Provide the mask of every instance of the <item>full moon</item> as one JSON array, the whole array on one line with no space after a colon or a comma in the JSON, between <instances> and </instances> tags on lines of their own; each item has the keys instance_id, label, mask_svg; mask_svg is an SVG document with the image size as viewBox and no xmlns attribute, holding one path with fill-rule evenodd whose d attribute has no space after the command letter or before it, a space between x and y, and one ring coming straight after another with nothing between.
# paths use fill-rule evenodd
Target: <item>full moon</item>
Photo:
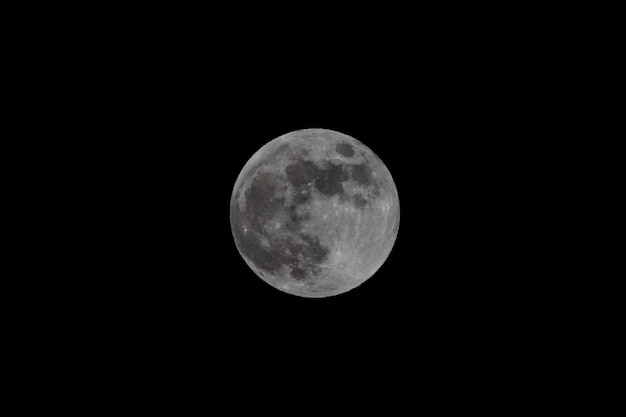
<instances>
[{"instance_id":1,"label":"full moon","mask_svg":"<svg viewBox=\"0 0 626 417\"><path fill-rule=\"evenodd\" d=\"M344 293L358 286L374 275L390 254L398 233L400 213L398 193L390 172L381 160L366 146L351 136L327 129L305 129L288 133L269 142L256 152L244 166L235 183L230 203L230 218L231 228L237 249L247 264L263 281L284 292L301 297L326 297Z\"/></svg>"}]
</instances>

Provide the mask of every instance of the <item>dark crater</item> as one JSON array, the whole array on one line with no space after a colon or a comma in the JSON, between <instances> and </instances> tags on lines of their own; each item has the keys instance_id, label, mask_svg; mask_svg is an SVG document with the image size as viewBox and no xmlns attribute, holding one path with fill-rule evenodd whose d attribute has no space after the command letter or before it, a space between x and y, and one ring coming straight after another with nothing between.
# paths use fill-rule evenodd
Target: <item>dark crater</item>
<instances>
[{"instance_id":1,"label":"dark crater","mask_svg":"<svg viewBox=\"0 0 626 417\"><path fill-rule=\"evenodd\" d=\"M352 201L353 205L359 208L363 208L364 207L368 204L368 200L364 198L361 194L358 194L353 197L352 196Z\"/></svg>"},{"instance_id":2,"label":"dark crater","mask_svg":"<svg viewBox=\"0 0 626 417\"><path fill-rule=\"evenodd\" d=\"M352 146L346 143L341 143L336 146L336 151L341 155L345 157L350 157L354 156L355 152Z\"/></svg>"}]
</instances>

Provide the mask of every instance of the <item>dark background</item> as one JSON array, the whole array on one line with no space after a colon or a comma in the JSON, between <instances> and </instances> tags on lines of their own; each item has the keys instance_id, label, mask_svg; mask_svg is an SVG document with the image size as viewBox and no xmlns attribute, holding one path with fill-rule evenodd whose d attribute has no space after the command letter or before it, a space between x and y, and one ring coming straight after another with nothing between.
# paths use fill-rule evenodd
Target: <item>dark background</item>
<instances>
[{"instance_id":1,"label":"dark background","mask_svg":"<svg viewBox=\"0 0 626 417\"><path fill-rule=\"evenodd\" d=\"M511 19L500 19L487 26L465 19L462 11L447 11L433 19L426 13L368 19L325 16L314 25L306 22L222 21L218 13L211 19L151 19L143 14L94 26L92 21L81 21L85 27L68 32L66 39L42 40L48 79L42 81L42 108L54 108L60 115L44 122L62 138L48 143L69 162L57 164L66 181L49 180L54 187L67 187L72 206L58 205L73 226L58 221L60 234L72 242L62 258L66 277L48 285L61 296L52 303L63 315L49 320L81 341L79 352L97 352L103 367L131 367L143 376L190 373L193 380L215 373L238 384L239 369L259 384L276 370L300 369L315 378L337 370L357 378L378 372L428 376L435 386L452 374L468 384L489 365L494 379L514 368L532 367L534 354L546 348L541 341L557 332L561 311L552 311L557 286L545 279L554 272L541 263L552 255L550 228L538 235L536 217L553 215L544 203L559 187L536 178L554 156L547 140L556 132L544 124L556 114L553 104L561 74L549 62L560 49L546 41L533 42L523 24L517 31ZM324 299L299 298L282 293L255 276L237 252L230 230L229 203L234 181L248 159L265 143L293 130L313 127L332 129L353 136L371 148L385 162L397 185L401 207L399 235L389 259L371 279L348 293ZM230 371L218 371L223 361Z\"/></svg>"},{"instance_id":2,"label":"dark background","mask_svg":"<svg viewBox=\"0 0 626 417\"><path fill-rule=\"evenodd\" d=\"M501 55L459 52L450 57L449 50L459 44L441 42L436 49L422 48L419 54L407 44L391 55L383 46L379 54L367 48L274 55L242 47L235 56L218 54L214 59L171 51L184 57L140 61L135 77L122 72L120 84L112 83L113 91L103 91L108 97L106 133L103 142L113 157L107 170L119 188L112 189L120 248L113 249L113 265L120 269L112 284L123 313L118 319L134 333L136 326L159 333L164 329L205 342L204 333L216 333L218 339L250 338L268 343L272 353L306 346L345 343L355 349L391 344L396 349L413 349L421 338L446 341L445 346L433 345L435 351L472 338L506 338L508 329L515 328L528 313L523 294L533 285L519 250L523 239L517 237L525 223L522 179L532 171L521 158L525 148L534 145L526 135L528 110L523 103L525 81L505 68L493 72L494 65L505 66ZM267 142L289 131L312 127L332 129L351 135L366 144L385 162L397 184L401 205L401 222L397 242L387 262L368 282L348 293L327 299L301 299L278 292L258 279L239 256L230 232L229 200L236 177L250 156Z\"/></svg>"}]
</instances>

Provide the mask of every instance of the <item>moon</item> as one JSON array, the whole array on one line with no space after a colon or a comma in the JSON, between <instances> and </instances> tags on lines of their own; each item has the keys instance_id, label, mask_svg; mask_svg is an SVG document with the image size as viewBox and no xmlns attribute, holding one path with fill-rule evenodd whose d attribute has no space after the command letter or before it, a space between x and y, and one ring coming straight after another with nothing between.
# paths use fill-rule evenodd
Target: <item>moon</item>
<instances>
[{"instance_id":1,"label":"moon","mask_svg":"<svg viewBox=\"0 0 626 417\"><path fill-rule=\"evenodd\" d=\"M400 217L399 199L396 186L388 169L373 151L355 138L336 131L324 129L304 129L288 133L268 142L252 156L242 169L235 183L230 202L230 224L236 247L248 266L264 281L278 290L301 297L318 298L337 295L353 289L372 277L388 258L397 237Z\"/></svg>"}]
</instances>

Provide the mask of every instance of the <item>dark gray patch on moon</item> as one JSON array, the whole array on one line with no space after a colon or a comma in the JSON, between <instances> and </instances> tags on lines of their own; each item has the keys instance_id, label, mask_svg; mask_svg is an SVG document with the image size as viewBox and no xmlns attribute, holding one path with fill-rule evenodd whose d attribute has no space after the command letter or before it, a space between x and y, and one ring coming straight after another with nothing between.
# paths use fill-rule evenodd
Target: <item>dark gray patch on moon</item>
<instances>
[{"instance_id":1,"label":"dark gray patch on moon","mask_svg":"<svg viewBox=\"0 0 626 417\"><path fill-rule=\"evenodd\" d=\"M286 167L285 173L289 182L295 187L302 187L313 182L316 189L325 196L330 197L343 194L343 186L342 182L350 178L343 165L335 165L331 163L326 163L321 169L309 160L299 159Z\"/></svg>"},{"instance_id":2,"label":"dark gray patch on moon","mask_svg":"<svg viewBox=\"0 0 626 417\"><path fill-rule=\"evenodd\" d=\"M324 195L330 197L337 195L343 194L343 181L347 180L349 177L343 166L328 163L324 169L320 170L315 181L315 187Z\"/></svg>"},{"instance_id":3,"label":"dark gray patch on moon","mask_svg":"<svg viewBox=\"0 0 626 417\"><path fill-rule=\"evenodd\" d=\"M297 187L307 184L313 181L316 177L318 172L318 168L312 162L302 159L298 159L297 161L291 164L286 167L285 171L287 178L291 184Z\"/></svg>"},{"instance_id":4,"label":"dark gray patch on moon","mask_svg":"<svg viewBox=\"0 0 626 417\"><path fill-rule=\"evenodd\" d=\"M287 208L288 218L284 228L292 232L298 231L302 229L302 223L310 219L310 215L306 209L307 205L311 199L310 192L308 189L304 189L294 195L292 202Z\"/></svg>"},{"instance_id":5,"label":"dark gray patch on moon","mask_svg":"<svg viewBox=\"0 0 626 417\"><path fill-rule=\"evenodd\" d=\"M271 273L277 272L280 268L281 264L275 252L262 243L262 237L259 233L252 229L246 231L233 229L236 240L241 250L245 251L247 257L259 268ZM239 213L235 218L241 217L242 213ZM249 222L244 222L244 226Z\"/></svg>"},{"instance_id":6,"label":"dark gray patch on moon","mask_svg":"<svg viewBox=\"0 0 626 417\"><path fill-rule=\"evenodd\" d=\"M351 178L358 183L364 186L369 186L372 182L372 177L370 168L364 164L360 164L356 165L351 165Z\"/></svg>"},{"instance_id":7,"label":"dark gray patch on moon","mask_svg":"<svg viewBox=\"0 0 626 417\"><path fill-rule=\"evenodd\" d=\"M307 203L311 200L311 196L310 189L306 188L301 188L293 197L292 204L295 206L299 206L303 204Z\"/></svg>"},{"instance_id":8,"label":"dark gray patch on moon","mask_svg":"<svg viewBox=\"0 0 626 417\"><path fill-rule=\"evenodd\" d=\"M249 218L252 226L259 226L280 211L284 207L285 199L275 197L275 192L277 184L278 178L275 174L267 173L262 173L254 179L250 187L247 191L245 196L247 203L246 205Z\"/></svg>"},{"instance_id":9,"label":"dark gray patch on moon","mask_svg":"<svg viewBox=\"0 0 626 417\"><path fill-rule=\"evenodd\" d=\"M321 269L318 265L328 258L329 250L321 245L317 237L302 233L301 238L304 243L292 242L290 249L293 255L287 264L291 266L291 273L292 277L301 280L314 279L319 273Z\"/></svg>"},{"instance_id":10,"label":"dark gray patch on moon","mask_svg":"<svg viewBox=\"0 0 626 417\"><path fill-rule=\"evenodd\" d=\"M354 206L358 208L362 208L366 206L368 202L368 200L364 198L361 194L357 194L352 198L352 202Z\"/></svg>"},{"instance_id":11,"label":"dark gray patch on moon","mask_svg":"<svg viewBox=\"0 0 626 417\"><path fill-rule=\"evenodd\" d=\"M291 276L296 279L301 281L306 280L309 273L308 271L297 266L292 266L291 269Z\"/></svg>"},{"instance_id":12,"label":"dark gray patch on moon","mask_svg":"<svg viewBox=\"0 0 626 417\"><path fill-rule=\"evenodd\" d=\"M355 152L352 146L346 143L341 143L336 146L336 151L341 155L345 157L350 157L354 156Z\"/></svg>"}]
</instances>

